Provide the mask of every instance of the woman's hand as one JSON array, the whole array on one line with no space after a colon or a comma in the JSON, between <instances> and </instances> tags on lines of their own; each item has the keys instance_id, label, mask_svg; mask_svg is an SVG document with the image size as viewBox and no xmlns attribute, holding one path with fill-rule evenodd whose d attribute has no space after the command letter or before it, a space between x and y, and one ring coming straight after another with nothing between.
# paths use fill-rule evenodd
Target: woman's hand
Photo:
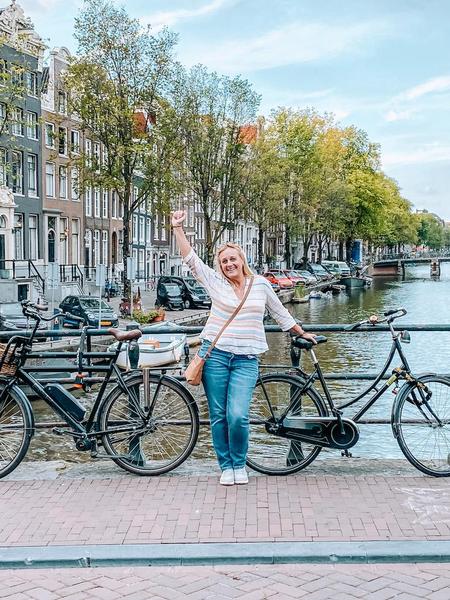
<instances>
[{"instance_id":1,"label":"woman's hand","mask_svg":"<svg viewBox=\"0 0 450 600\"><path fill-rule=\"evenodd\" d=\"M297 335L303 338L304 339L311 341L313 344L317 344L316 339L316 335L311 333L308 333L303 330L300 325L296 324L290 331L292 334Z\"/></svg>"},{"instance_id":2,"label":"woman's hand","mask_svg":"<svg viewBox=\"0 0 450 600\"><path fill-rule=\"evenodd\" d=\"M186 211L182 210L178 210L180 211L174 211L171 216L171 223L172 227L177 227L182 226L182 224L185 220L187 216L187 215Z\"/></svg>"}]
</instances>

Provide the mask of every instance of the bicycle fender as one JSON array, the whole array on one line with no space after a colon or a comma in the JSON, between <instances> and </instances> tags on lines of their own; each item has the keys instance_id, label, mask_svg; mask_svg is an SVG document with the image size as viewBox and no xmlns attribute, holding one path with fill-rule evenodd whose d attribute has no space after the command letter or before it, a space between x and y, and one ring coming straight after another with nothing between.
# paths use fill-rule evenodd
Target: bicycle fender
<instances>
[{"instance_id":1,"label":"bicycle fender","mask_svg":"<svg viewBox=\"0 0 450 600\"><path fill-rule=\"evenodd\" d=\"M391 426L393 434L396 440L398 437L398 428L397 424L398 416L398 408L402 399L406 395L408 395L415 385L415 381L405 381L402 385L393 403L391 413ZM428 377L435 377L440 376L436 373L432 372L424 372L417 375L415 379L419 380Z\"/></svg>"},{"instance_id":2,"label":"bicycle fender","mask_svg":"<svg viewBox=\"0 0 450 600\"><path fill-rule=\"evenodd\" d=\"M30 402L28 398L24 392L18 385L15 384L11 386L10 385L9 390L10 394L17 399L22 402L23 405L31 424L31 429L27 433L29 438L33 437L35 430L35 425L34 414ZM0 382L0 387L1 387L3 382Z\"/></svg>"}]
</instances>

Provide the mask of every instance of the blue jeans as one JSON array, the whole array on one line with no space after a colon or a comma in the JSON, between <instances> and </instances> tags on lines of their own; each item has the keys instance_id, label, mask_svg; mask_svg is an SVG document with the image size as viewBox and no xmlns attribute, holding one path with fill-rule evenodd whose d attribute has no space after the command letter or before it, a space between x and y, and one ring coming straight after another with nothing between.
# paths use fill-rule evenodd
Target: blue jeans
<instances>
[{"instance_id":1,"label":"blue jeans","mask_svg":"<svg viewBox=\"0 0 450 600\"><path fill-rule=\"evenodd\" d=\"M221 470L232 468L237 469L245 466L248 448L249 432L249 408L258 374L258 361L256 355L240 355L214 348L204 365L202 379L208 402L213 444ZM200 356L204 357L211 342L204 340L199 352Z\"/></svg>"}]
</instances>

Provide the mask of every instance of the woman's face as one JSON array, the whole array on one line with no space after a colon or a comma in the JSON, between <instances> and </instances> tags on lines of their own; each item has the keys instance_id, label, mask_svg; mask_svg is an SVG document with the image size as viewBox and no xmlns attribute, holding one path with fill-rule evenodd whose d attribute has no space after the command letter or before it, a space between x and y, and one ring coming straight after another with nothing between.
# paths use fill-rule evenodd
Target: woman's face
<instances>
[{"instance_id":1,"label":"woman's face","mask_svg":"<svg viewBox=\"0 0 450 600\"><path fill-rule=\"evenodd\" d=\"M231 280L238 280L243 276L243 271L244 263L239 253L236 249L230 247L226 247L219 255L219 264L222 271L225 276Z\"/></svg>"}]
</instances>

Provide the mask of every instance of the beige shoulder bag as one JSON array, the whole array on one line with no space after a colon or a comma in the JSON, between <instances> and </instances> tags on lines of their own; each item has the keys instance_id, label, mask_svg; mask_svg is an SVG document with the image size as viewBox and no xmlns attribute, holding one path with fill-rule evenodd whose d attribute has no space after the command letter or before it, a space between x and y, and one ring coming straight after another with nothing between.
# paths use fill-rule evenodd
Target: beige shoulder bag
<instances>
[{"instance_id":1,"label":"beige shoulder bag","mask_svg":"<svg viewBox=\"0 0 450 600\"><path fill-rule=\"evenodd\" d=\"M184 373L186 381L191 385L196 386L201 383L203 367L206 360L209 357L212 350L225 329L236 316L246 300L252 287L254 278L251 276L247 290L242 300L233 313L218 333L212 342L204 358L200 357L198 353L196 354L187 367Z\"/></svg>"}]
</instances>

